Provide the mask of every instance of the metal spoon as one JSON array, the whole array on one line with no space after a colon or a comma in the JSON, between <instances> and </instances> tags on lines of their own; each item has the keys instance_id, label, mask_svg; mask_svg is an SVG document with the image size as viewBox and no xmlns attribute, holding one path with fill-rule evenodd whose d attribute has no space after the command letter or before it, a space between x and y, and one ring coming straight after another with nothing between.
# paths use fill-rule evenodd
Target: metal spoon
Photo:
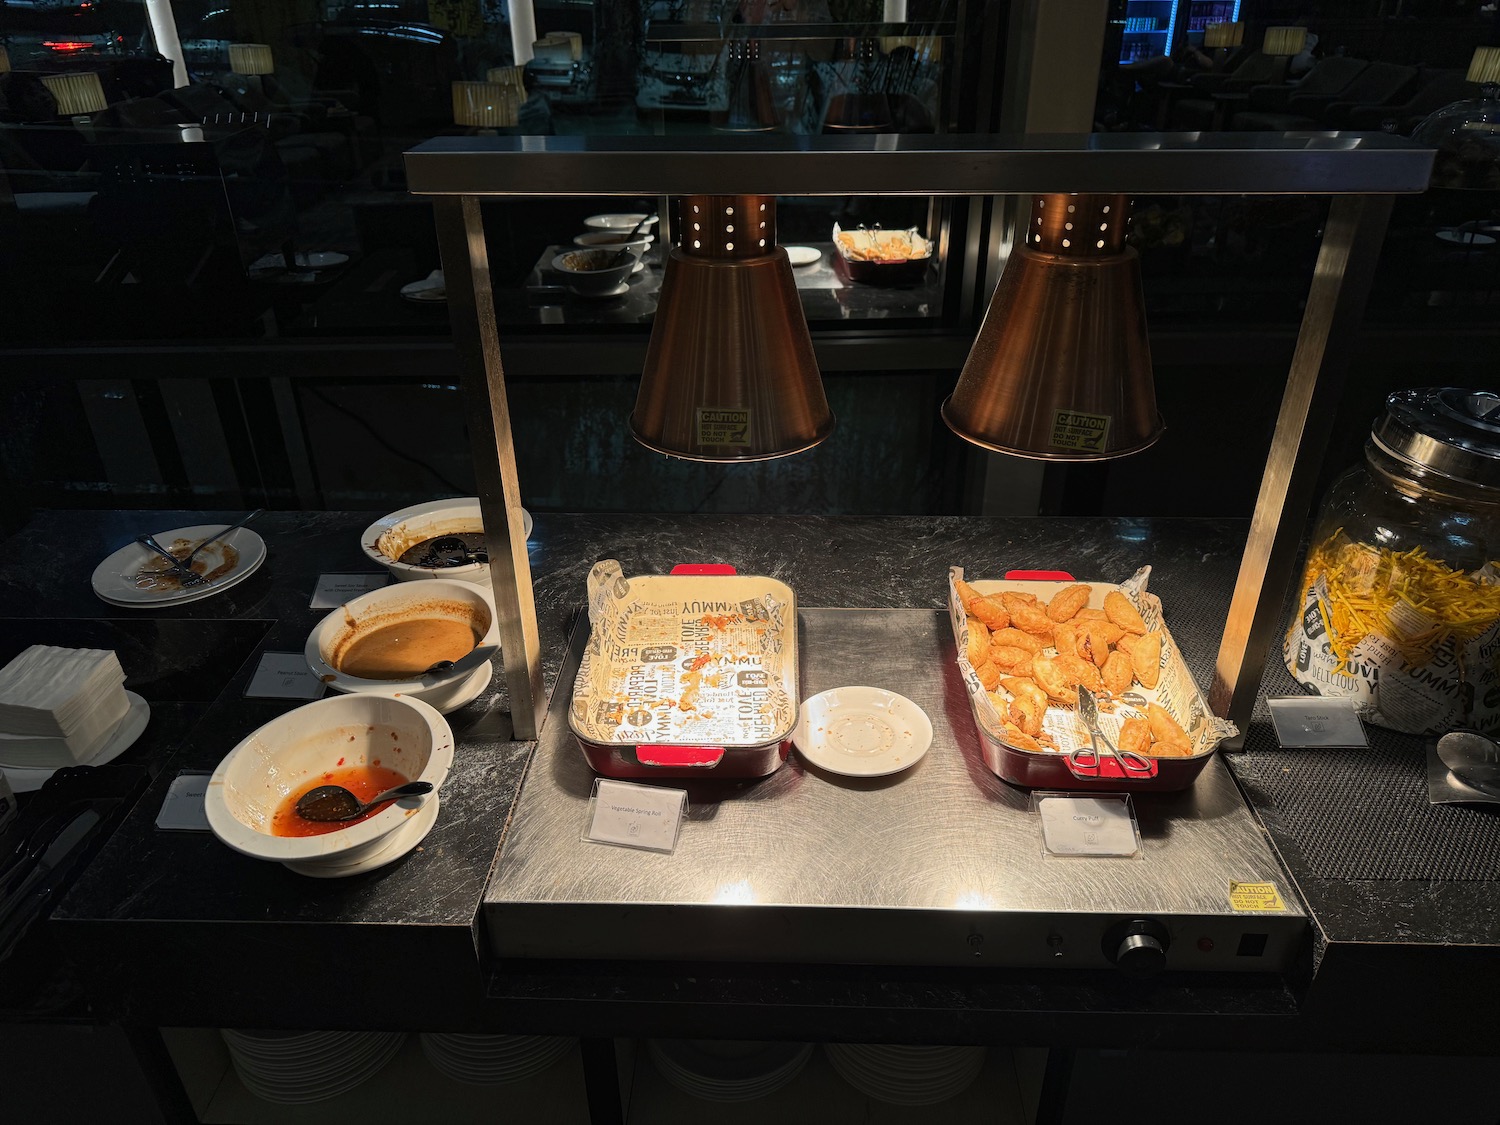
<instances>
[{"instance_id":1,"label":"metal spoon","mask_svg":"<svg viewBox=\"0 0 1500 1125\"><path fill-rule=\"evenodd\" d=\"M1500 797L1500 744L1485 735L1472 731L1454 731L1442 736L1437 742L1436 751L1441 762L1462 782L1488 795Z\"/></svg>"},{"instance_id":2,"label":"metal spoon","mask_svg":"<svg viewBox=\"0 0 1500 1125\"><path fill-rule=\"evenodd\" d=\"M159 554L171 564L171 570L178 576L181 586L190 587L204 584L210 580L188 568L185 561L164 548L149 534L136 537L136 542Z\"/></svg>"},{"instance_id":3,"label":"metal spoon","mask_svg":"<svg viewBox=\"0 0 1500 1125\"><path fill-rule=\"evenodd\" d=\"M207 546L224 538L231 532L245 525L262 513L264 509L257 509L244 517L236 523L232 524L197 544L183 562L185 566L190 566L194 557Z\"/></svg>"},{"instance_id":4,"label":"metal spoon","mask_svg":"<svg viewBox=\"0 0 1500 1125\"><path fill-rule=\"evenodd\" d=\"M613 268L623 264L625 257L631 254L629 248L630 244L640 232L649 226L658 217L654 214L648 214L628 233L622 244L620 249L610 261L608 268Z\"/></svg>"},{"instance_id":5,"label":"metal spoon","mask_svg":"<svg viewBox=\"0 0 1500 1125\"><path fill-rule=\"evenodd\" d=\"M327 785L316 787L298 799L295 808L297 814L307 820L326 822L352 820L382 804L404 796L424 794L433 791L433 783L415 780L380 794L368 802L361 803L351 791L341 786Z\"/></svg>"},{"instance_id":6,"label":"metal spoon","mask_svg":"<svg viewBox=\"0 0 1500 1125\"><path fill-rule=\"evenodd\" d=\"M444 677L468 671L491 659L500 647L496 645L477 647L457 661L442 660L435 663L423 674L423 678L434 677Z\"/></svg>"}]
</instances>

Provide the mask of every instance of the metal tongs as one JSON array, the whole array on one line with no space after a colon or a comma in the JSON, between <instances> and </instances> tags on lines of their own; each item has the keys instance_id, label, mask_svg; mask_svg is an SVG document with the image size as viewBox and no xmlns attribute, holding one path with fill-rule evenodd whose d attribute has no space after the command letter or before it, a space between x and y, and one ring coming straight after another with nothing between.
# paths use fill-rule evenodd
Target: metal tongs
<instances>
[{"instance_id":1,"label":"metal tongs","mask_svg":"<svg viewBox=\"0 0 1500 1125\"><path fill-rule=\"evenodd\" d=\"M1067 757L1069 764L1077 770L1100 770L1105 753L1119 764L1122 776L1149 775L1154 772L1154 765L1149 759L1132 751L1120 751L1104 733L1099 724L1097 700L1092 691L1080 684L1077 688L1079 700L1078 712L1089 732L1093 751L1081 748L1071 751ZM1101 752L1099 743L1102 739L1106 750Z\"/></svg>"}]
</instances>

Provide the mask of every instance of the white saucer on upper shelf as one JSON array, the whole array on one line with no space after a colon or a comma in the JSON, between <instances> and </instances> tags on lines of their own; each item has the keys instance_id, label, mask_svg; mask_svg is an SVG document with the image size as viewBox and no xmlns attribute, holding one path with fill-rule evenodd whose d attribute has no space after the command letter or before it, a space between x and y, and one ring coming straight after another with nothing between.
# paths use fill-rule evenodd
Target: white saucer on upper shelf
<instances>
[{"instance_id":1,"label":"white saucer on upper shelf","mask_svg":"<svg viewBox=\"0 0 1500 1125\"><path fill-rule=\"evenodd\" d=\"M150 716L150 709L146 699L126 689L125 693L129 704L127 712L104 745L91 759L74 764L80 766L99 766L115 760L135 743L148 724ZM43 768L10 766L0 765L11 788L18 793L32 792L40 788L61 767Z\"/></svg>"},{"instance_id":2,"label":"white saucer on upper shelf","mask_svg":"<svg viewBox=\"0 0 1500 1125\"><path fill-rule=\"evenodd\" d=\"M629 292L629 281L623 281L612 289L600 292L586 292L570 287L568 292L583 299L596 300L609 299L622 296ZM633 269L632 273L637 272Z\"/></svg>"},{"instance_id":3,"label":"white saucer on upper shelf","mask_svg":"<svg viewBox=\"0 0 1500 1125\"><path fill-rule=\"evenodd\" d=\"M810 265L818 261L822 256L822 252L814 247L799 245L789 245L781 247L786 251L792 265L796 267Z\"/></svg>"},{"instance_id":4,"label":"white saucer on upper shelf","mask_svg":"<svg viewBox=\"0 0 1500 1125\"><path fill-rule=\"evenodd\" d=\"M405 299L419 303L442 302L447 301L445 275L443 269L432 270L427 277L407 284L400 289L400 295Z\"/></svg>"},{"instance_id":5,"label":"white saucer on upper shelf","mask_svg":"<svg viewBox=\"0 0 1500 1125\"><path fill-rule=\"evenodd\" d=\"M621 231L629 232L648 217L645 213L609 213L590 216L584 222L586 227L592 230ZM650 222L645 225L647 230L657 222L657 216L652 216Z\"/></svg>"},{"instance_id":6,"label":"white saucer on upper shelf","mask_svg":"<svg viewBox=\"0 0 1500 1125\"><path fill-rule=\"evenodd\" d=\"M923 710L909 699L882 688L851 686L828 690L805 701L792 740L802 757L816 766L838 775L877 778L905 770L924 757L932 741L932 724Z\"/></svg>"},{"instance_id":7,"label":"white saucer on upper shelf","mask_svg":"<svg viewBox=\"0 0 1500 1125\"><path fill-rule=\"evenodd\" d=\"M349 254L333 251L313 251L311 252L294 252L293 259L295 268L315 271L329 268L349 261ZM250 272L268 272L285 269L285 256L279 252L271 252L254 261L249 268Z\"/></svg>"}]
</instances>

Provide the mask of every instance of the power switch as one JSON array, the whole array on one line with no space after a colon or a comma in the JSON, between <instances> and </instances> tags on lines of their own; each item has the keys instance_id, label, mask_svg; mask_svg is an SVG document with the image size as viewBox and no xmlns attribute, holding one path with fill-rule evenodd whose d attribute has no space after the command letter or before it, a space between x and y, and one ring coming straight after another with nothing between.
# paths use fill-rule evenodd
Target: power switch
<instances>
[{"instance_id":1,"label":"power switch","mask_svg":"<svg viewBox=\"0 0 1500 1125\"><path fill-rule=\"evenodd\" d=\"M1269 935L1262 933L1243 933L1240 938L1235 955L1241 957L1259 957L1264 954Z\"/></svg>"}]
</instances>

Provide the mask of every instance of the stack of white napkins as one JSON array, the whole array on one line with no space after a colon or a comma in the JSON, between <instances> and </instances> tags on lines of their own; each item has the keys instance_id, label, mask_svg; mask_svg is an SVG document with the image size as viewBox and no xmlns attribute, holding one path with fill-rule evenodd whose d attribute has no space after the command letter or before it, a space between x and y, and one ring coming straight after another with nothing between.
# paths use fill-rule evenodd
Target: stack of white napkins
<instances>
[{"instance_id":1,"label":"stack of white napkins","mask_svg":"<svg viewBox=\"0 0 1500 1125\"><path fill-rule=\"evenodd\" d=\"M33 645L0 670L0 765L28 768L54 768L85 762L101 751L130 709L124 686L124 672L114 651Z\"/></svg>"}]
</instances>

